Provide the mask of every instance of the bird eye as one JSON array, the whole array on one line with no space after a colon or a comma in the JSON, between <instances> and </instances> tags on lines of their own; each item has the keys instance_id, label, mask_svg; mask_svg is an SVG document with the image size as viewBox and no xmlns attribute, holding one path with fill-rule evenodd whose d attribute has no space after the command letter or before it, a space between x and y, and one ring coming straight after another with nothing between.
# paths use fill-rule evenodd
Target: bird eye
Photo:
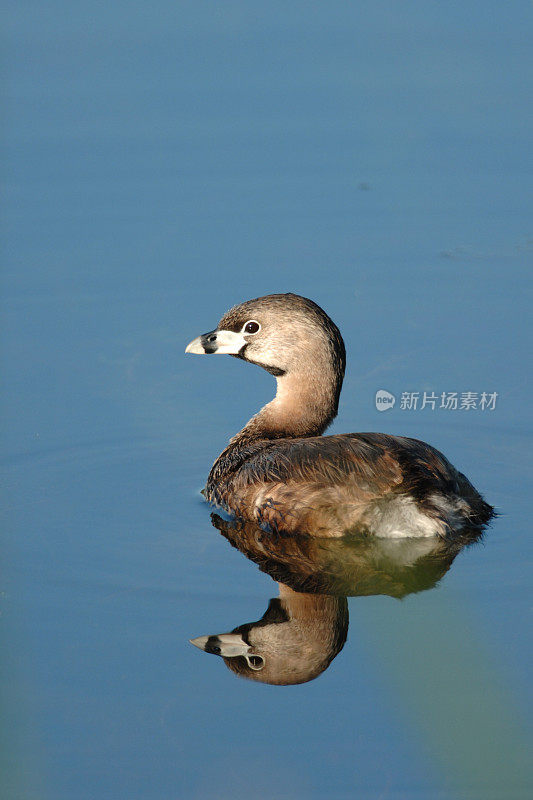
<instances>
[{"instance_id":1,"label":"bird eye","mask_svg":"<svg viewBox=\"0 0 533 800\"><path fill-rule=\"evenodd\" d=\"M246 659L250 667L255 670L259 670L263 668L264 664L264 660L261 656L257 655L247 655Z\"/></svg>"},{"instance_id":2,"label":"bird eye","mask_svg":"<svg viewBox=\"0 0 533 800\"><path fill-rule=\"evenodd\" d=\"M259 323L253 320L247 322L244 326L244 332L250 334L254 334L256 333L260 330L260 326L261 327Z\"/></svg>"}]
</instances>

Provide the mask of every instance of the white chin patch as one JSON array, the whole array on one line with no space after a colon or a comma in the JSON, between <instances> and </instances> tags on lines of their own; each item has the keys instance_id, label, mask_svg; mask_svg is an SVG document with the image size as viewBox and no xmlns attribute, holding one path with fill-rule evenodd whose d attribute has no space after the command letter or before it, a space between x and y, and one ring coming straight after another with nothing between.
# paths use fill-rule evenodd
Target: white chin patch
<instances>
[{"instance_id":1,"label":"white chin patch","mask_svg":"<svg viewBox=\"0 0 533 800\"><path fill-rule=\"evenodd\" d=\"M240 351L247 343L243 334L225 330L219 330L216 335L216 344L217 348L214 354L232 354L237 355Z\"/></svg>"}]
</instances>

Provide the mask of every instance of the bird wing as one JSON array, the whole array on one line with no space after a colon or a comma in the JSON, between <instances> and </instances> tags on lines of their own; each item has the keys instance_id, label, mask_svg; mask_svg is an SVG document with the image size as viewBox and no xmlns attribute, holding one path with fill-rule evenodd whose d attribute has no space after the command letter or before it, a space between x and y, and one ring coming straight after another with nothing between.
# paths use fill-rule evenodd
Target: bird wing
<instances>
[{"instance_id":1,"label":"bird wing","mask_svg":"<svg viewBox=\"0 0 533 800\"><path fill-rule=\"evenodd\" d=\"M241 465L233 481L234 489L261 483L288 483L304 486L308 484L322 488L341 485L347 482L360 484L380 493L399 484L402 479L402 472L398 460L390 446L391 441L383 441L380 434L344 434L297 439L280 439L256 452ZM396 437L385 437L390 440Z\"/></svg>"}]
</instances>

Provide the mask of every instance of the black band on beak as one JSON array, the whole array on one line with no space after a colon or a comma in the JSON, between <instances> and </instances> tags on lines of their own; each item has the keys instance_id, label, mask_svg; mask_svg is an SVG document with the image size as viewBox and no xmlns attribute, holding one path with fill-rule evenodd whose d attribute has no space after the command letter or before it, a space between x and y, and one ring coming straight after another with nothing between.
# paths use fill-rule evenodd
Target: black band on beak
<instances>
[{"instance_id":1,"label":"black band on beak","mask_svg":"<svg viewBox=\"0 0 533 800\"><path fill-rule=\"evenodd\" d=\"M217 348L217 330L212 331L204 334L200 337L200 342L206 354L212 354L216 352Z\"/></svg>"}]
</instances>

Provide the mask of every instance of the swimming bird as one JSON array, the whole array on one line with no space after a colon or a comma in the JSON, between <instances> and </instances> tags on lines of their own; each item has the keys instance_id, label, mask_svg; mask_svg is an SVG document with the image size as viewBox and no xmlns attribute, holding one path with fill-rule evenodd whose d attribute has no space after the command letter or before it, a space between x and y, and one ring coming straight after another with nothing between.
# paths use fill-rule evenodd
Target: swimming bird
<instances>
[{"instance_id":1,"label":"swimming bird","mask_svg":"<svg viewBox=\"0 0 533 800\"><path fill-rule=\"evenodd\" d=\"M190 341L185 352L197 354L228 354L263 368L277 379L277 394L236 434L213 464L204 491L205 498L234 516L282 533L337 537L354 531L380 537L433 536L449 538L463 528L479 528L488 522L494 512L468 480L435 447L415 439L379 433L356 433L322 436L336 415L345 371L345 345L337 327L321 307L309 299L290 293L268 295L241 303L225 313L215 329Z\"/></svg>"}]
</instances>

